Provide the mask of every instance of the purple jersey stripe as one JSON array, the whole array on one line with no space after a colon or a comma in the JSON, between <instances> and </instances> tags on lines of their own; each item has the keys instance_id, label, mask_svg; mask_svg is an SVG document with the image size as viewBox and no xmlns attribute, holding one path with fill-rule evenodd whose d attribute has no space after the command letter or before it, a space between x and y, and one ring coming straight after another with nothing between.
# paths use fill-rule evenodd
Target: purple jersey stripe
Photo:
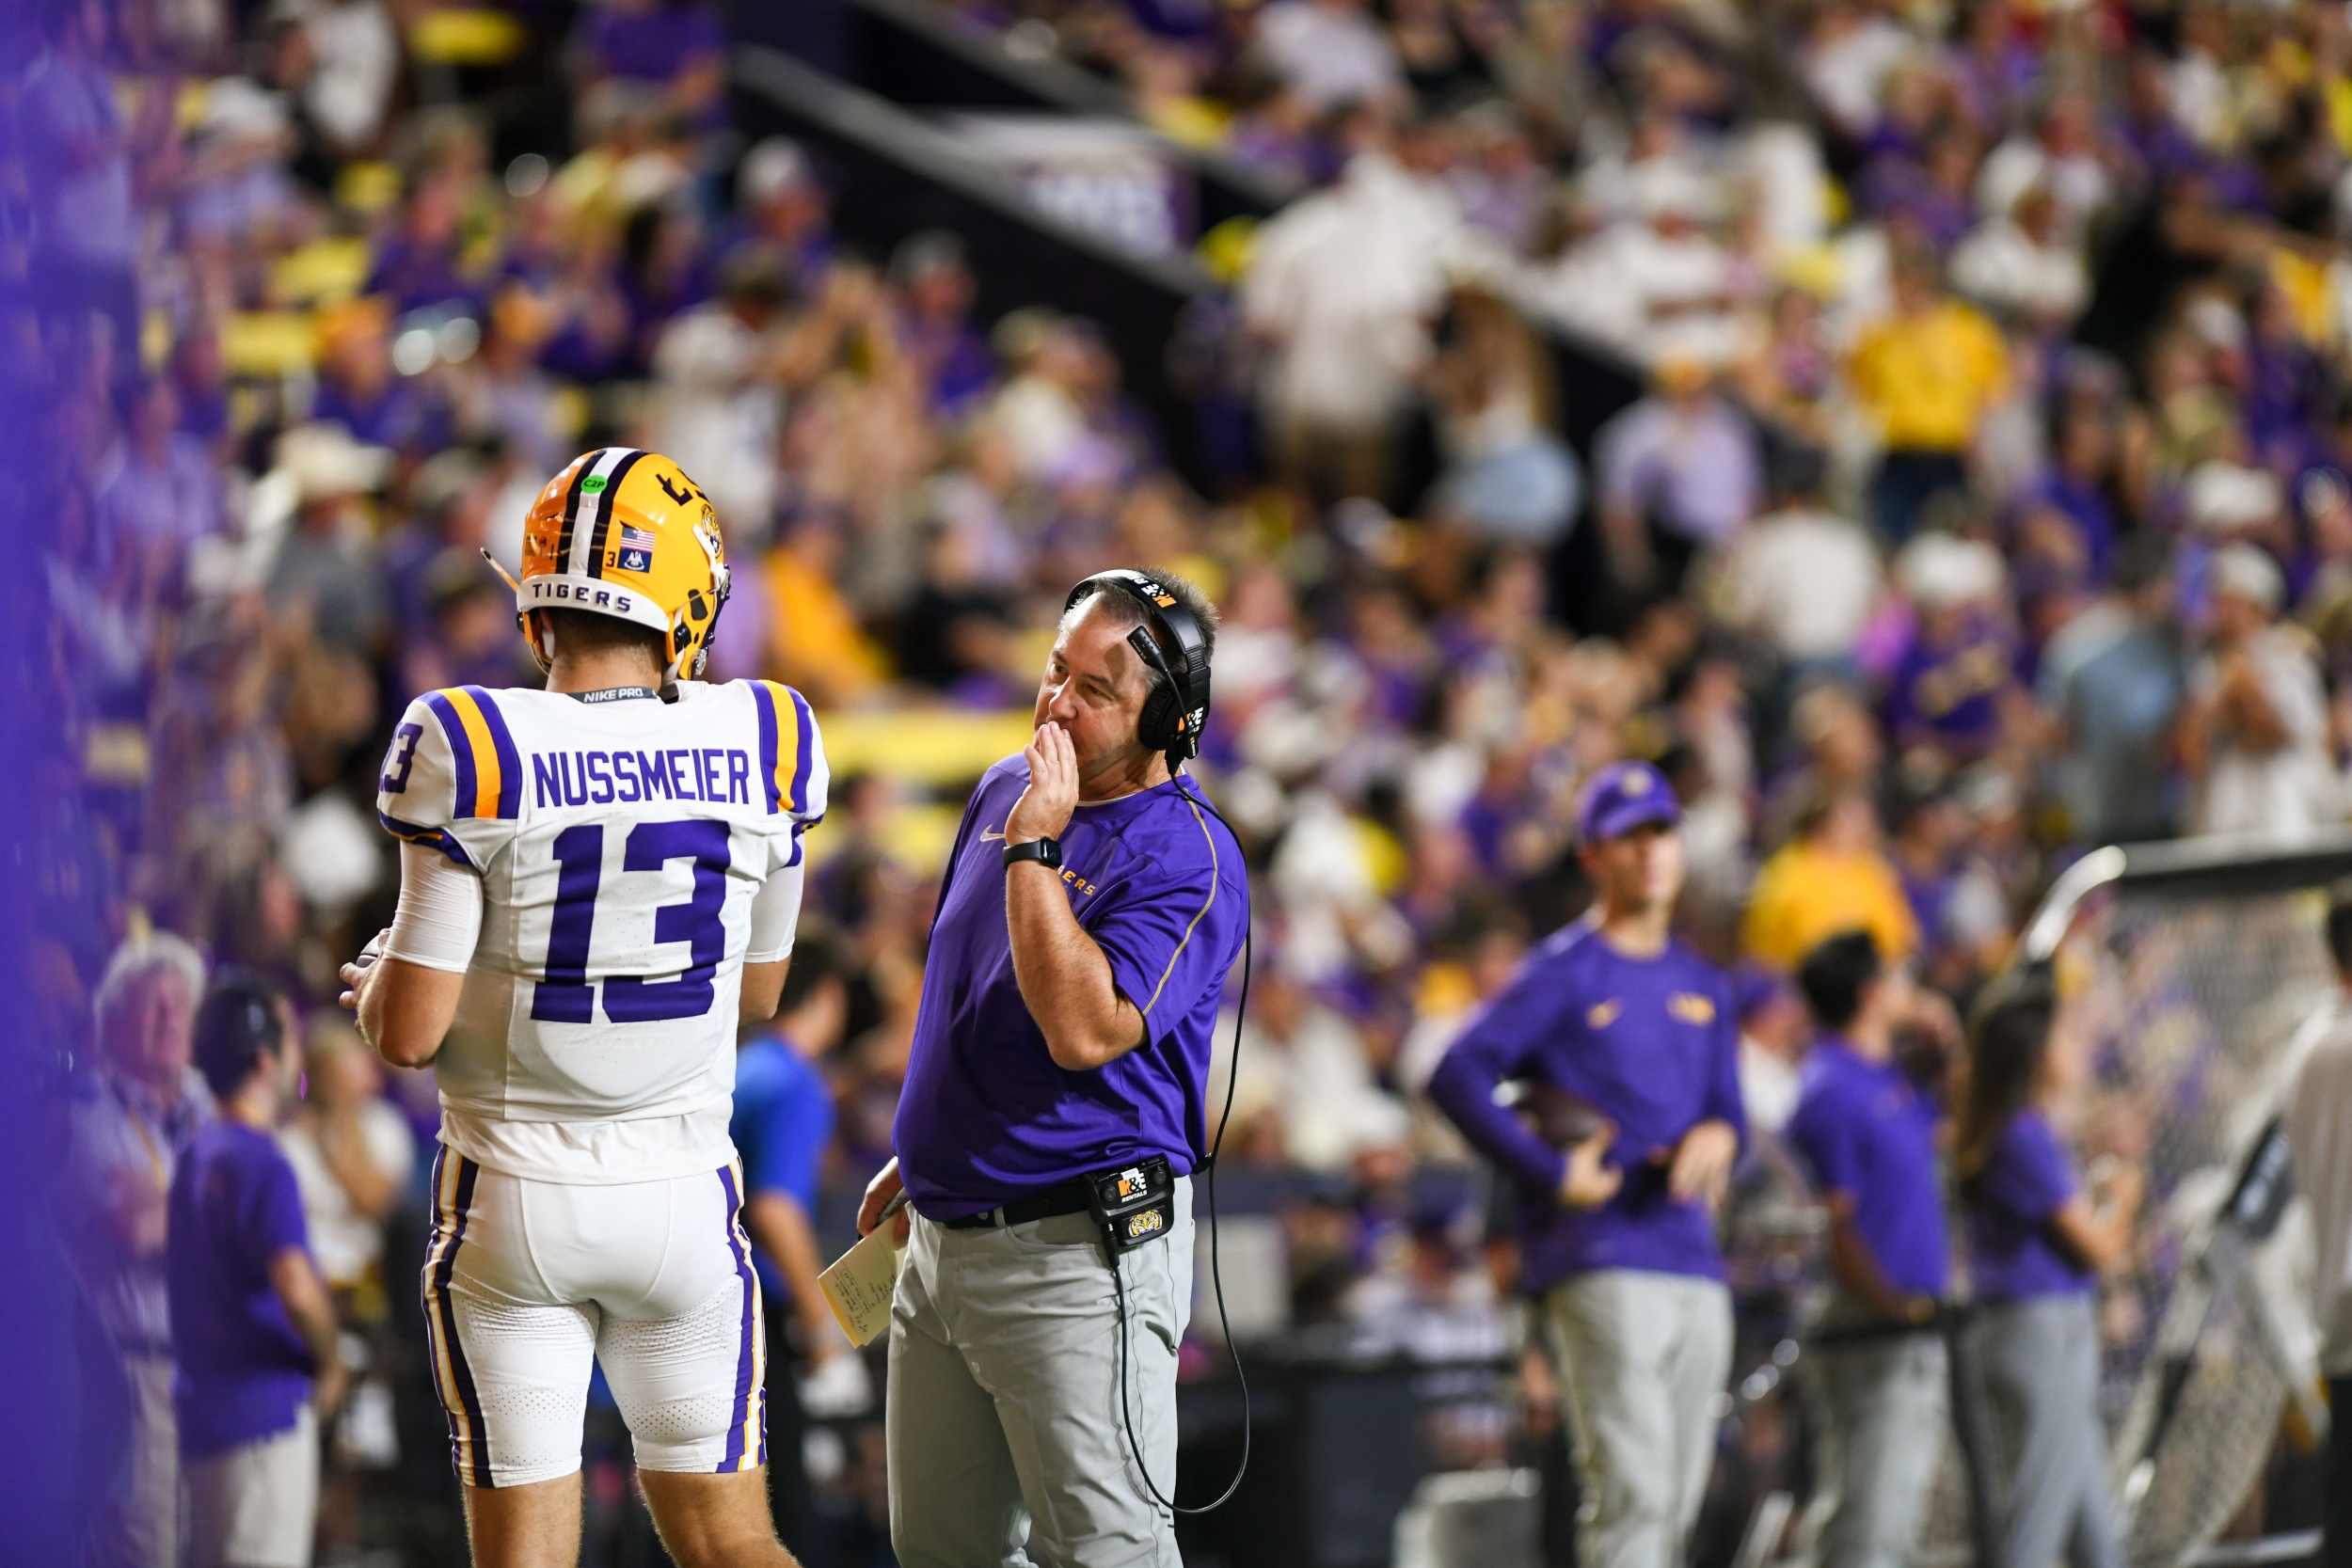
<instances>
[{"instance_id":1,"label":"purple jersey stripe","mask_svg":"<svg viewBox=\"0 0 2352 1568\"><path fill-rule=\"evenodd\" d=\"M463 817L476 816L477 778L471 740L453 704L440 691L426 693L425 701L439 721L453 760L455 774L453 816Z\"/></svg>"},{"instance_id":2,"label":"purple jersey stripe","mask_svg":"<svg viewBox=\"0 0 2352 1568\"><path fill-rule=\"evenodd\" d=\"M813 714L806 701L796 689L786 688L794 710L798 740L797 762L793 777L790 808L796 815L805 813L809 804L809 785L815 752Z\"/></svg>"},{"instance_id":3,"label":"purple jersey stripe","mask_svg":"<svg viewBox=\"0 0 2352 1568\"><path fill-rule=\"evenodd\" d=\"M762 765L759 771L770 815L779 811L779 793L776 781L779 732L772 688L768 682L755 680L750 683L757 712Z\"/></svg>"},{"instance_id":4,"label":"purple jersey stripe","mask_svg":"<svg viewBox=\"0 0 2352 1568\"><path fill-rule=\"evenodd\" d=\"M474 870L472 863L458 841L444 829L425 827L405 822L378 810L379 821L386 831L397 838L437 848L456 863Z\"/></svg>"},{"instance_id":5,"label":"purple jersey stripe","mask_svg":"<svg viewBox=\"0 0 2352 1568\"><path fill-rule=\"evenodd\" d=\"M480 687L469 686L463 689L474 701L491 735L500 767L500 789L497 808L499 818L511 820L518 816L521 792L521 767L517 749L499 709L488 692Z\"/></svg>"},{"instance_id":6,"label":"purple jersey stripe","mask_svg":"<svg viewBox=\"0 0 2352 1568\"><path fill-rule=\"evenodd\" d=\"M739 1224L741 1203L740 1187L733 1165L718 1170L727 1204L729 1238L743 1292L739 1330L739 1365L727 1449L718 1470L722 1472L753 1468L764 1460L765 1412L756 1337L759 1331L757 1284Z\"/></svg>"},{"instance_id":7,"label":"purple jersey stripe","mask_svg":"<svg viewBox=\"0 0 2352 1568\"><path fill-rule=\"evenodd\" d=\"M462 1243L480 1167L444 1148L436 1164L454 1157L458 1169L455 1194L441 1221L448 1227L448 1242L434 1266L426 1304L445 1349L458 1408L450 1412L453 1462L462 1478L478 1488L489 1489L495 1486L486 1432L477 1393L457 1328L454 1306L450 1291L457 1254ZM436 1192L439 1190L437 1167Z\"/></svg>"}]
</instances>

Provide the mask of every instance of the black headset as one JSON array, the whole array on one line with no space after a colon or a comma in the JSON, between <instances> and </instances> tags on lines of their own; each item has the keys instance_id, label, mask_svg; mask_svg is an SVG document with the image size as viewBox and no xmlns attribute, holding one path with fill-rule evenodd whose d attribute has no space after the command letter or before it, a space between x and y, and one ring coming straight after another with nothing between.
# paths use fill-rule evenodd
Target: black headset
<instances>
[{"instance_id":1,"label":"black headset","mask_svg":"<svg viewBox=\"0 0 2352 1568\"><path fill-rule=\"evenodd\" d=\"M1119 592L1143 606L1147 624L1136 627L1126 639L1138 657L1164 678L1146 700L1138 724L1139 740L1147 748L1166 753L1171 768L1199 755L1202 730L1211 706L1211 658L1204 630L1184 601L1158 579L1141 571L1115 569L1095 574L1073 586L1065 603L1065 615L1093 592ZM1182 669L1172 665L1157 632L1175 644L1183 659Z\"/></svg>"}]
</instances>

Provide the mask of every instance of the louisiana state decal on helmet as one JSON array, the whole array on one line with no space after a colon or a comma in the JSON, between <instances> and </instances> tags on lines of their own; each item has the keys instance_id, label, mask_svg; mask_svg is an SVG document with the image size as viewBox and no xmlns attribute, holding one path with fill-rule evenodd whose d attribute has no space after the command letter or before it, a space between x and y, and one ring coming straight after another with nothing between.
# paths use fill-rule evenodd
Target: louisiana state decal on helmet
<instances>
[{"instance_id":1,"label":"louisiana state decal on helmet","mask_svg":"<svg viewBox=\"0 0 2352 1568\"><path fill-rule=\"evenodd\" d=\"M709 640L729 591L729 573L713 509L706 496L674 461L659 453L616 447L591 451L573 461L543 488L527 517L517 610L527 639L543 669L549 661L529 614L535 609L564 609L613 615L668 635L672 677L696 677L707 662Z\"/></svg>"}]
</instances>

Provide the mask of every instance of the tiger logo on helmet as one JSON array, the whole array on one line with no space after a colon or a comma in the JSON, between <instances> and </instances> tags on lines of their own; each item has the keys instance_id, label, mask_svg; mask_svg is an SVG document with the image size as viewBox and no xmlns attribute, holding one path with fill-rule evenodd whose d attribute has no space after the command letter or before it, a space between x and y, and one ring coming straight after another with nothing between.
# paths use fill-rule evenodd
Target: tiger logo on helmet
<instances>
[{"instance_id":1,"label":"tiger logo on helmet","mask_svg":"<svg viewBox=\"0 0 2352 1568\"><path fill-rule=\"evenodd\" d=\"M729 592L730 576L713 507L700 487L671 459L657 452L610 446L581 454L548 482L536 499L526 519L522 575L516 586L517 616L533 655L544 671L550 662L529 613L535 609L564 609L612 615L668 636L671 679L697 677L707 664L710 639Z\"/></svg>"}]
</instances>

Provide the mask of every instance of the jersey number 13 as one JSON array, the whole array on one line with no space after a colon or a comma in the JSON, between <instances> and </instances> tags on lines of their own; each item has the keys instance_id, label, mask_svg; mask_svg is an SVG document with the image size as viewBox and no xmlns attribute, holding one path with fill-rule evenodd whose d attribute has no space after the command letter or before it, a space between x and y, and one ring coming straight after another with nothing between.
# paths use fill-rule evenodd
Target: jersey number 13
<instances>
[{"instance_id":1,"label":"jersey number 13","mask_svg":"<svg viewBox=\"0 0 2352 1568\"><path fill-rule=\"evenodd\" d=\"M623 872L659 872L674 860L692 861L693 892L688 900L659 906L654 912L654 940L659 943L686 942L690 948L690 964L675 980L650 981L632 976L611 976L600 982L605 1016L616 1024L702 1017L714 1005L714 977L726 947L723 914L730 856L730 833L726 822L707 818L643 822L630 829L625 847ZM599 985L588 979L591 939L603 866L604 827L601 823L568 827L554 837L552 849L560 873L543 979L536 987L531 1016L537 1021L585 1024L593 1022Z\"/></svg>"}]
</instances>

